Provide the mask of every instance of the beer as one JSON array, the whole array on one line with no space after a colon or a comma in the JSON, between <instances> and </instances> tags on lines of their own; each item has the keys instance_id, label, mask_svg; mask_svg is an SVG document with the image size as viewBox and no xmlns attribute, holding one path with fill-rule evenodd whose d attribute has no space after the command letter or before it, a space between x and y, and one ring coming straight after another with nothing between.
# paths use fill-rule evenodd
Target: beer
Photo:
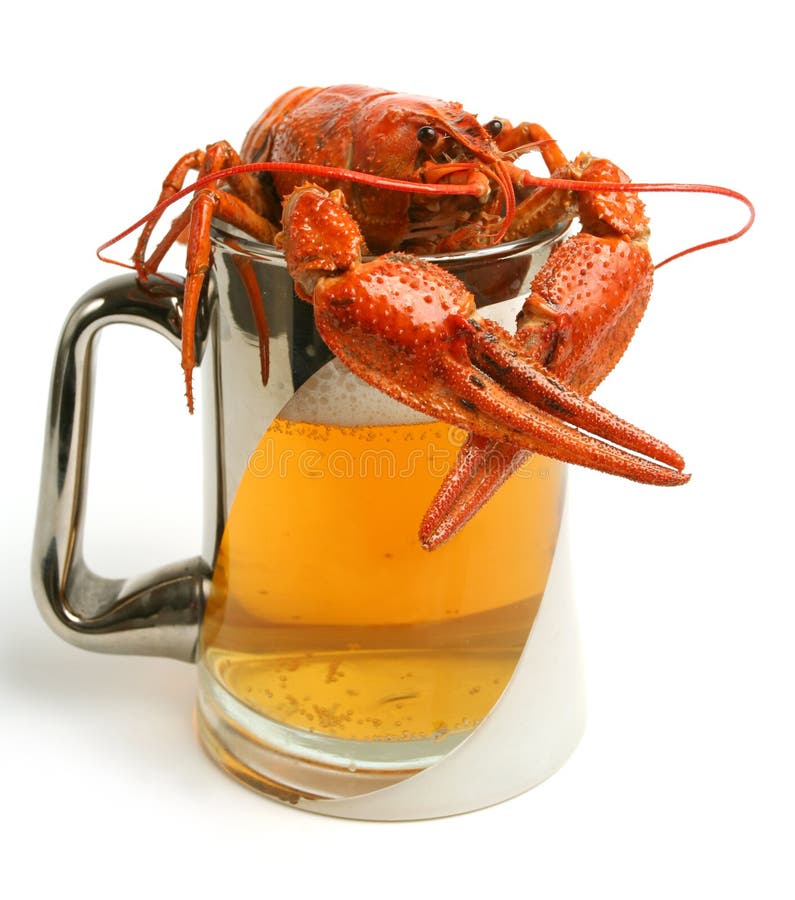
<instances>
[{"instance_id":1,"label":"beer","mask_svg":"<svg viewBox=\"0 0 795 900\"><path fill-rule=\"evenodd\" d=\"M357 426L322 425L276 418L252 455L233 502L215 567L201 637L202 662L219 692L272 725L275 744L289 740L289 753L336 764L345 759L400 769L422 768L460 742L488 713L508 683L529 634L546 582L557 537L563 493L563 466L541 456L533 457L451 542L430 553L420 548L418 525L465 435L438 422Z\"/></svg>"}]
</instances>

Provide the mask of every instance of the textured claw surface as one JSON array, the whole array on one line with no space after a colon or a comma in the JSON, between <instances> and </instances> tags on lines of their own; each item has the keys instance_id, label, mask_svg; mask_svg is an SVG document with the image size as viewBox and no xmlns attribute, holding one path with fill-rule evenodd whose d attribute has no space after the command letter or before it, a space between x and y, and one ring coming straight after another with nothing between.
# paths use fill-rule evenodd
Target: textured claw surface
<instances>
[{"instance_id":1,"label":"textured claw surface","mask_svg":"<svg viewBox=\"0 0 795 900\"><path fill-rule=\"evenodd\" d=\"M626 350L645 311L651 294L653 266L646 246L617 237L596 237L590 234L581 233L566 241L555 250L533 283L532 290L517 321L519 337L525 347L537 361L552 370L557 377L579 392L589 394L609 373Z\"/></svg>"},{"instance_id":2,"label":"textured claw surface","mask_svg":"<svg viewBox=\"0 0 795 900\"><path fill-rule=\"evenodd\" d=\"M483 373L475 374L471 367L449 358L440 361L446 387L454 391L463 410L455 423L476 433L542 453L549 457L595 469L644 483L660 485L678 485L686 482L690 477L677 470L662 466L601 441L565 424L554 416L510 393Z\"/></svg>"},{"instance_id":3,"label":"textured claw surface","mask_svg":"<svg viewBox=\"0 0 795 900\"><path fill-rule=\"evenodd\" d=\"M293 191L285 200L283 218L290 225L276 237L289 261L290 272L303 299L311 300L317 280L324 275L348 270L359 262L364 244L362 234L355 221L347 212L342 194L338 191L329 193L309 183Z\"/></svg>"},{"instance_id":4,"label":"textured claw surface","mask_svg":"<svg viewBox=\"0 0 795 900\"><path fill-rule=\"evenodd\" d=\"M457 404L456 398L447 398L438 393L438 360L448 352L466 353L458 322L475 311L474 299L458 280L441 268L416 258L400 254L390 254L355 266L338 276L320 279L314 294L315 320L320 333L333 352L359 377L409 406L432 415L429 406L446 409ZM444 415L439 415L443 420L454 421Z\"/></svg>"},{"instance_id":5,"label":"textured claw surface","mask_svg":"<svg viewBox=\"0 0 795 900\"><path fill-rule=\"evenodd\" d=\"M472 518L480 508L532 454L528 451L506 442L495 441L471 433L460 451L455 465L445 479L432 507L428 510L420 526L419 537L423 547L427 550L432 550L446 542Z\"/></svg>"},{"instance_id":6,"label":"textured claw surface","mask_svg":"<svg viewBox=\"0 0 795 900\"><path fill-rule=\"evenodd\" d=\"M516 396L535 404L559 418L600 437L679 469L683 468L684 462L681 455L665 444L563 384L544 367L532 365L522 353L522 342L494 324L484 320L476 324L468 341L473 362Z\"/></svg>"}]
</instances>

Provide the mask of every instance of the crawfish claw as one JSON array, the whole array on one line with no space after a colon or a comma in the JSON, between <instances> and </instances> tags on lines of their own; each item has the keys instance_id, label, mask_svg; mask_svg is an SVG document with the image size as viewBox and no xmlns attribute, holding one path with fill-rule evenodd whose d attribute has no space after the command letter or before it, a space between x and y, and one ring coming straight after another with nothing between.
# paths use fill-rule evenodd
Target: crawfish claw
<instances>
[{"instance_id":1,"label":"crawfish claw","mask_svg":"<svg viewBox=\"0 0 795 900\"><path fill-rule=\"evenodd\" d=\"M559 419L635 452L640 453L679 470L684 467L684 461L680 454L661 441L615 415L589 398L582 395L560 381L546 368L528 360L526 351L520 340L489 320L470 319L467 342L472 361L475 365L517 396L547 411Z\"/></svg>"},{"instance_id":2,"label":"crawfish claw","mask_svg":"<svg viewBox=\"0 0 795 900\"><path fill-rule=\"evenodd\" d=\"M519 448L512 443L495 441L473 434L469 434L455 461L422 521L419 531L419 538L424 549L432 550L445 543L459 531L524 462L532 456L530 451Z\"/></svg>"},{"instance_id":3,"label":"crawfish claw","mask_svg":"<svg viewBox=\"0 0 795 900\"><path fill-rule=\"evenodd\" d=\"M690 478L679 470L660 465L591 436L567 424L553 412L548 412L510 392L484 372L459 362L450 355L440 360L440 369L446 388L454 393L462 410L455 423L475 433L499 441L505 441L559 460L584 466L645 483L660 485L679 485Z\"/></svg>"},{"instance_id":4,"label":"crawfish claw","mask_svg":"<svg viewBox=\"0 0 795 900\"><path fill-rule=\"evenodd\" d=\"M318 329L331 350L359 377L388 395L421 412L497 442L507 442L515 447L646 483L662 485L682 484L690 477L682 473L683 461L672 449L566 387L529 360L518 341L491 322L476 316L473 298L453 276L430 263L397 253L356 265L341 274L319 279L314 290L315 317ZM664 466L607 442L611 441L660 461Z\"/></svg>"}]
</instances>

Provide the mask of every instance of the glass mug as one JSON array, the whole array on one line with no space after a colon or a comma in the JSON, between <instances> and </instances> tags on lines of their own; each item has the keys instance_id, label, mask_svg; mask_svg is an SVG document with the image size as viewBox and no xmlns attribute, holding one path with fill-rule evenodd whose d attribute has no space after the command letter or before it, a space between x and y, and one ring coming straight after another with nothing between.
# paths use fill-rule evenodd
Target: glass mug
<instances>
[{"instance_id":1,"label":"glass mug","mask_svg":"<svg viewBox=\"0 0 795 900\"><path fill-rule=\"evenodd\" d=\"M311 305L295 297L282 254L217 224L213 232L214 263L197 330L197 352L203 384L205 501L203 555L128 580L106 579L89 570L81 555L95 338L106 324L124 322L151 328L181 346L181 285L157 279L143 289L132 274L109 279L80 298L63 327L54 367L33 558L33 587L44 619L64 639L90 650L166 656L198 663L197 729L203 746L222 768L252 788L305 809L338 816L390 820L443 816L484 807L521 793L555 772L573 751L584 729L583 679L577 628L569 584L563 510L565 466L535 455L449 543L430 553L419 547L418 524L465 435L459 430L419 415L364 384L334 358L315 330ZM560 233L432 259L465 281L485 315L510 327L532 280ZM262 384L258 332L241 269L255 272L268 328L269 378Z\"/></svg>"}]
</instances>

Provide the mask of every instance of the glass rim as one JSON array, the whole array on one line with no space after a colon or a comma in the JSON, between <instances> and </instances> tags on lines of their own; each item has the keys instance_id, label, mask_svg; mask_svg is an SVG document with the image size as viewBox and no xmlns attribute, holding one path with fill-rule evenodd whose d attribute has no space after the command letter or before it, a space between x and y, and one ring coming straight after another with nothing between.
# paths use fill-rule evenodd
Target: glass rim
<instances>
[{"instance_id":1,"label":"glass rim","mask_svg":"<svg viewBox=\"0 0 795 900\"><path fill-rule=\"evenodd\" d=\"M526 237L473 250L466 250L436 254L415 254L418 258L442 265L462 265L495 259L500 260L540 250L555 242L565 235L572 223L572 219L565 219L554 228L542 230ZM255 259L286 267L284 253L272 245L257 241L230 224L217 220L213 220L211 230L211 238L213 245Z\"/></svg>"}]
</instances>

